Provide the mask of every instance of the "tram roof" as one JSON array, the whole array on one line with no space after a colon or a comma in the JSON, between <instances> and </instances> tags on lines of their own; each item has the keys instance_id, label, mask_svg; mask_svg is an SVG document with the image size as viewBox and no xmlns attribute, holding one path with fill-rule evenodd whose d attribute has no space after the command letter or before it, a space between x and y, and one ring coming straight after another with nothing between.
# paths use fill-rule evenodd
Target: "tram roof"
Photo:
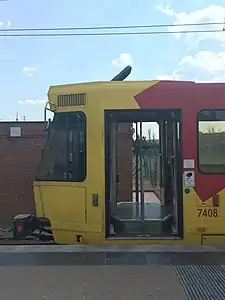
<instances>
[{"instance_id":1,"label":"tram roof","mask_svg":"<svg viewBox=\"0 0 225 300\"><path fill-rule=\"evenodd\" d=\"M48 93L49 103L54 106L73 106L72 96L77 94L77 101L85 101L85 94L92 94L97 96L94 101L98 98L98 94L101 95L101 99L109 99L106 102L112 103L113 99L119 99L121 94L123 100L127 98L127 103L124 102L124 107L130 106L130 103L128 99L135 99L134 101L138 104L138 107L149 107L149 101L151 101L151 107L155 106L159 107L160 102L162 107L181 107L182 100L186 99L185 102L193 104L196 100L202 102L202 107L206 105L206 104L212 107L217 104L215 102L215 97L217 98L218 104L224 106L225 83L197 83L193 81L180 81L158 80L147 80L143 81L109 81L87 82L81 83L50 86ZM61 98L57 97L62 97L64 104L61 104ZM116 106L116 108L120 106L119 101ZM135 108L137 104L133 103ZM69 103L68 105L64 103Z\"/></svg>"},{"instance_id":2,"label":"tram roof","mask_svg":"<svg viewBox=\"0 0 225 300\"><path fill-rule=\"evenodd\" d=\"M137 89L141 90L154 85L157 83L165 83L167 87L172 86L170 87L177 88L186 88L196 86L209 86L223 85L225 89L225 83L213 83L205 82L201 83L192 81L187 81L167 80L142 80L138 81L104 81L88 82L68 84L50 86L48 92L50 93L79 92L86 92L86 93L90 92L103 90L108 89L116 90L117 89Z\"/></svg>"},{"instance_id":3,"label":"tram roof","mask_svg":"<svg viewBox=\"0 0 225 300\"><path fill-rule=\"evenodd\" d=\"M189 84L193 84L196 82L188 81L182 81L154 80L140 80L138 81L106 81L86 82L80 83L66 84L50 86L49 88L49 92L65 91L66 89L76 91L74 90L79 90L81 89L87 91L85 92L96 90L109 88L113 89L122 88L135 88L133 87L141 88L145 88L149 85L150 86L155 83L160 82L167 82L173 84L182 83Z\"/></svg>"}]
</instances>

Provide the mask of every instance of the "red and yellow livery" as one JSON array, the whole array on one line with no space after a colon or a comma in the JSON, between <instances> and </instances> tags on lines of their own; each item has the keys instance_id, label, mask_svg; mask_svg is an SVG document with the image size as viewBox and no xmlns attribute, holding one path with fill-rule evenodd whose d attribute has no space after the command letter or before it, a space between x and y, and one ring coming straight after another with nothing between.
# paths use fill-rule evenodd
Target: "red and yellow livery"
<instances>
[{"instance_id":1,"label":"red and yellow livery","mask_svg":"<svg viewBox=\"0 0 225 300\"><path fill-rule=\"evenodd\" d=\"M225 244L225 158L225 92L225 83L201 83L177 81L109 81L66 85L50 87L48 95L50 110L54 112L54 118L48 132L48 137L34 186L37 217L49 220L54 239L58 243L68 244L79 243L93 244L112 243L173 244ZM132 185L132 191L128 191L129 199L118 198L118 187L121 188L122 182L118 169L118 153L116 149L118 133L127 124L127 144L133 133L131 127L140 128L136 137L139 147L132 159L140 159L135 163L141 168L135 174L126 175L132 183L124 185L129 189ZM143 122L154 122L158 124L160 133L155 142L158 150L158 182L149 188L144 188L142 164L144 155L142 135ZM133 149L128 148L127 153L123 156L124 166L128 164ZM152 201L153 196L148 193L154 193L158 200Z\"/></svg>"}]
</instances>

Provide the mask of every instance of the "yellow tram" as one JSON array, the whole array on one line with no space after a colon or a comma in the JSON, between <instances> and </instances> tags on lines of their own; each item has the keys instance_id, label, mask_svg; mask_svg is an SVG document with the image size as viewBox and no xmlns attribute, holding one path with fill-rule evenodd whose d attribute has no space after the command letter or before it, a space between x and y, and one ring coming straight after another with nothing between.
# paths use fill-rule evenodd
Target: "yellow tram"
<instances>
[{"instance_id":1,"label":"yellow tram","mask_svg":"<svg viewBox=\"0 0 225 300\"><path fill-rule=\"evenodd\" d=\"M47 108L54 113L53 121L49 122L46 143L34 183L34 190L36 209L36 215L19 215L14 218L14 238L20 239L35 232L41 238L49 238L60 244L182 244L225 244L225 238L225 83L203 83L172 81L126 81L116 76L113 81L73 84L49 87Z\"/></svg>"}]
</instances>

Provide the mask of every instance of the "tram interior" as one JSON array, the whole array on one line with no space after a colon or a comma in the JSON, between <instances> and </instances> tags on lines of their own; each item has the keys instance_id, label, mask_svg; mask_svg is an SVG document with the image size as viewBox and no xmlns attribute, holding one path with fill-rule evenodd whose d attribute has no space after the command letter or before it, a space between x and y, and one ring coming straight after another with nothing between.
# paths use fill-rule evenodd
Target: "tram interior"
<instances>
[{"instance_id":1,"label":"tram interior","mask_svg":"<svg viewBox=\"0 0 225 300\"><path fill-rule=\"evenodd\" d=\"M108 237L140 237L153 238L180 237L182 228L182 202L181 155L181 151L179 135L181 123L181 112L177 110L126 110L122 111L105 111L106 126L105 130L106 146L106 163L107 225L107 233ZM121 140L126 140L126 148L120 149L122 144Z\"/></svg>"}]
</instances>

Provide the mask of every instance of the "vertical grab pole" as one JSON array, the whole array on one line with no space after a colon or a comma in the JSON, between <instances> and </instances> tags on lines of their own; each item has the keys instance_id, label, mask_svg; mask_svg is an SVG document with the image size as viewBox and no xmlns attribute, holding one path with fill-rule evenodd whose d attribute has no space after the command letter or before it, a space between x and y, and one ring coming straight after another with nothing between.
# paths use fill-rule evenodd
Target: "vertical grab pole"
<instances>
[{"instance_id":1,"label":"vertical grab pole","mask_svg":"<svg viewBox=\"0 0 225 300\"><path fill-rule=\"evenodd\" d=\"M136 129L135 127L136 133L136 141L135 158L135 162L136 166L135 167L136 171L135 176L135 187L136 199L136 203L140 202L139 201L139 148L138 131L138 122L135 123L136 127L135 125Z\"/></svg>"},{"instance_id":2,"label":"vertical grab pole","mask_svg":"<svg viewBox=\"0 0 225 300\"><path fill-rule=\"evenodd\" d=\"M143 159L142 142L142 122L140 122L140 148L139 146L140 154L140 181L141 197L141 218L143 222L145 217L144 214L144 192L143 175Z\"/></svg>"},{"instance_id":3,"label":"vertical grab pole","mask_svg":"<svg viewBox=\"0 0 225 300\"><path fill-rule=\"evenodd\" d=\"M116 160L116 124L115 122L111 122L110 125L110 138L109 136L110 142L110 203L111 215L115 215L116 214L117 200L116 179L117 175Z\"/></svg>"}]
</instances>

